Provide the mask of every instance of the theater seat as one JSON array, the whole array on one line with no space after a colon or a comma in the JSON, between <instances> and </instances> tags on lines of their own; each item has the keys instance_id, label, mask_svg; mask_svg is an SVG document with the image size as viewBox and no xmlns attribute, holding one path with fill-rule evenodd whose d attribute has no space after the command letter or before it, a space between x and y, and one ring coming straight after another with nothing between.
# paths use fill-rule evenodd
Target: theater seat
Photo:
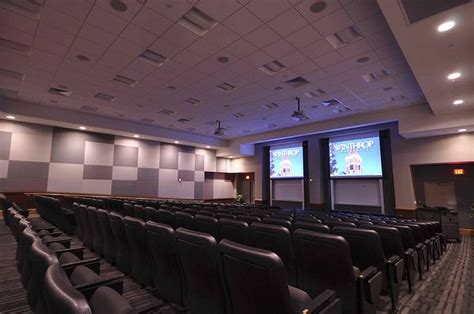
<instances>
[{"instance_id":1,"label":"theater seat","mask_svg":"<svg viewBox=\"0 0 474 314\"><path fill-rule=\"evenodd\" d=\"M197 232L182 228L178 228L175 234L178 260L183 280L184 302L185 306L190 313L199 313L216 314L225 313L225 299L218 266L218 256L216 240L209 234Z\"/></svg>"},{"instance_id":2,"label":"theater seat","mask_svg":"<svg viewBox=\"0 0 474 314\"><path fill-rule=\"evenodd\" d=\"M219 262L227 306L227 313L244 313L249 314L272 313L290 314L299 313L317 313L325 311L329 313L340 313L340 300L335 299L333 292L327 291L323 301L319 301L310 308L311 298L305 291L289 286L287 281L285 268L282 261L275 253L243 245L227 240L223 240L218 244L219 256Z\"/></svg>"},{"instance_id":3,"label":"theater seat","mask_svg":"<svg viewBox=\"0 0 474 314\"><path fill-rule=\"evenodd\" d=\"M298 288L303 290L313 297L321 293L326 289L332 289L342 301L343 313L375 313L375 305L379 298L382 285L382 273L377 271L376 267L370 267L355 274L349 246L346 240L340 236L336 235L315 232L307 230L299 229L293 233L293 244L295 252L295 261L296 267Z\"/></svg>"},{"instance_id":4,"label":"theater seat","mask_svg":"<svg viewBox=\"0 0 474 314\"><path fill-rule=\"evenodd\" d=\"M102 235L102 248L104 257L107 262L112 263L114 262L114 245L115 247L114 239L110 224L110 219L109 214L106 210L100 209L97 212L97 216Z\"/></svg>"},{"instance_id":5,"label":"theater seat","mask_svg":"<svg viewBox=\"0 0 474 314\"><path fill-rule=\"evenodd\" d=\"M194 230L212 235L215 238L216 242L220 240L218 219L214 217L205 215L204 215L199 214L194 217Z\"/></svg>"},{"instance_id":6,"label":"theater seat","mask_svg":"<svg viewBox=\"0 0 474 314\"><path fill-rule=\"evenodd\" d=\"M148 286L152 286L153 284L152 260L147 245L147 234L145 226L145 222L141 219L128 216L124 218L125 229L131 256L131 273L140 284Z\"/></svg>"},{"instance_id":7,"label":"theater seat","mask_svg":"<svg viewBox=\"0 0 474 314\"><path fill-rule=\"evenodd\" d=\"M175 225L176 229L180 227L181 227L192 230L194 229L194 218L192 214L184 212L179 211L175 213Z\"/></svg>"},{"instance_id":8,"label":"theater seat","mask_svg":"<svg viewBox=\"0 0 474 314\"><path fill-rule=\"evenodd\" d=\"M286 228L291 232L293 231L293 226L291 221L287 219L280 218L276 218L270 217L272 218L266 218L261 221L266 224L270 224L282 226Z\"/></svg>"},{"instance_id":9,"label":"theater seat","mask_svg":"<svg viewBox=\"0 0 474 314\"><path fill-rule=\"evenodd\" d=\"M103 250L102 252L103 246L102 231L99 225L97 214L97 209L94 207L88 207L87 210L88 217L90 224L92 232L92 247L94 251L95 252L99 255L103 255Z\"/></svg>"},{"instance_id":10,"label":"theater seat","mask_svg":"<svg viewBox=\"0 0 474 314\"><path fill-rule=\"evenodd\" d=\"M288 229L282 226L260 223L255 223L250 226L250 245L254 247L267 250L276 253L282 260L287 272L288 283L291 285L296 286L296 274L294 260L294 255L291 235Z\"/></svg>"},{"instance_id":11,"label":"theater seat","mask_svg":"<svg viewBox=\"0 0 474 314\"><path fill-rule=\"evenodd\" d=\"M87 248L92 249L92 242L93 238L92 229L88 216L87 206L85 205L80 205L79 208L79 212L83 227L84 231L83 237L82 241Z\"/></svg>"},{"instance_id":12,"label":"theater seat","mask_svg":"<svg viewBox=\"0 0 474 314\"><path fill-rule=\"evenodd\" d=\"M249 243L249 227L246 222L233 219L221 218L219 221L219 234L222 239L227 239L241 244L248 245Z\"/></svg>"},{"instance_id":13,"label":"theater seat","mask_svg":"<svg viewBox=\"0 0 474 314\"><path fill-rule=\"evenodd\" d=\"M79 239L79 240L83 241L83 235L84 233L83 228L84 230L82 219L80 215L79 203L73 203L72 209L76 223L76 234Z\"/></svg>"},{"instance_id":14,"label":"theater seat","mask_svg":"<svg viewBox=\"0 0 474 314\"><path fill-rule=\"evenodd\" d=\"M164 224L171 226L173 228L175 228L175 217L173 212L169 210L161 209L159 209L157 213L158 222Z\"/></svg>"},{"instance_id":15,"label":"theater seat","mask_svg":"<svg viewBox=\"0 0 474 314\"><path fill-rule=\"evenodd\" d=\"M294 230L301 229L309 230L317 232L326 233L331 233L331 229L326 225L321 224L317 223L302 221L296 221L293 225Z\"/></svg>"},{"instance_id":16,"label":"theater seat","mask_svg":"<svg viewBox=\"0 0 474 314\"><path fill-rule=\"evenodd\" d=\"M127 274L131 273L131 268L130 253L124 222L122 216L116 213L112 212L110 215L110 224L112 232L114 239L114 254L115 262L120 271Z\"/></svg>"},{"instance_id":17,"label":"theater seat","mask_svg":"<svg viewBox=\"0 0 474 314\"><path fill-rule=\"evenodd\" d=\"M256 222L261 222L261 219L259 217L248 215L238 215L237 218L239 220L247 222L249 226L253 223Z\"/></svg>"},{"instance_id":18,"label":"theater seat","mask_svg":"<svg viewBox=\"0 0 474 314\"><path fill-rule=\"evenodd\" d=\"M169 301L182 306L183 299L182 281L177 259L177 254L174 230L171 226L159 223L148 221L146 224L146 229L148 245L152 259L153 274L152 278L156 289L160 295Z\"/></svg>"}]
</instances>

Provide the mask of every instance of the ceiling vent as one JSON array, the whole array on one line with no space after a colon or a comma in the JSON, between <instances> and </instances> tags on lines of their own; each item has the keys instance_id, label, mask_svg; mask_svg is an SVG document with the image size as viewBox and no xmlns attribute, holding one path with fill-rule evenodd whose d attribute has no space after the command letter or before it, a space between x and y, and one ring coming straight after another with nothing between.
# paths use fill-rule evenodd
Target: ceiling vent
<instances>
[{"instance_id":1,"label":"ceiling vent","mask_svg":"<svg viewBox=\"0 0 474 314\"><path fill-rule=\"evenodd\" d=\"M84 111L93 112L98 112L99 109L96 107L85 105L80 108L80 109Z\"/></svg>"},{"instance_id":2,"label":"ceiling vent","mask_svg":"<svg viewBox=\"0 0 474 314\"><path fill-rule=\"evenodd\" d=\"M285 65L276 60L273 60L273 61L266 64L258 68L260 70L265 73L269 75L272 75L286 69Z\"/></svg>"},{"instance_id":3,"label":"ceiling vent","mask_svg":"<svg viewBox=\"0 0 474 314\"><path fill-rule=\"evenodd\" d=\"M242 113L235 113L231 115L235 118L240 118L244 117L244 114Z\"/></svg>"},{"instance_id":4,"label":"ceiling vent","mask_svg":"<svg viewBox=\"0 0 474 314\"><path fill-rule=\"evenodd\" d=\"M354 26L350 26L350 27L326 37L326 40L336 49L352 43L362 38L361 34L358 32Z\"/></svg>"},{"instance_id":5,"label":"ceiling vent","mask_svg":"<svg viewBox=\"0 0 474 314\"><path fill-rule=\"evenodd\" d=\"M93 97L100 100L111 102L114 101L115 97L115 96L110 95L102 93L98 93Z\"/></svg>"},{"instance_id":6,"label":"ceiling vent","mask_svg":"<svg viewBox=\"0 0 474 314\"><path fill-rule=\"evenodd\" d=\"M138 58L143 61L159 67L168 61L168 58L160 54L149 49L147 49L143 52L142 52Z\"/></svg>"},{"instance_id":7,"label":"ceiling vent","mask_svg":"<svg viewBox=\"0 0 474 314\"><path fill-rule=\"evenodd\" d=\"M54 88L52 87L48 89L48 92L54 95L57 95L65 97L69 97L71 96L71 92L65 89L58 88Z\"/></svg>"},{"instance_id":8,"label":"ceiling vent","mask_svg":"<svg viewBox=\"0 0 474 314\"><path fill-rule=\"evenodd\" d=\"M329 107L338 106L342 105L342 103L336 99L329 99L331 100L326 100L321 102L321 105L325 107Z\"/></svg>"},{"instance_id":9,"label":"ceiling vent","mask_svg":"<svg viewBox=\"0 0 474 314\"><path fill-rule=\"evenodd\" d=\"M296 88L309 84L309 81L308 81L302 77L297 77L295 78L294 78L285 82L285 84L286 84L294 88Z\"/></svg>"},{"instance_id":10,"label":"ceiling vent","mask_svg":"<svg viewBox=\"0 0 474 314\"><path fill-rule=\"evenodd\" d=\"M277 126L276 124L272 123L270 124L268 124L267 127L269 128L273 128Z\"/></svg>"},{"instance_id":11,"label":"ceiling vent","mask_svg":"<svg viewBox=\"0 0 474 314\"><path fill-rule=\"evenodd\" d=\"M223 83L215 87L219 90L223 92L229 92L235 89L236 87L234 85L227 83Z\"/></svg>"},{"instance_id":12,"label":"ceiling vent","mask_svg":"<svg viewBox=\"0 0 474 314\"><path fill-rule=\"evenodd\" d=\"M275 103L269 103L271 104L266 104L262 105L263 108L267 110L270 110L275 109L279 107L279 105Z\"/></svg>"},{"instance_id":13,"label":"ceiling vent","mask_svg":"<svg viewBox=\"0 0 474 314\"><path fill-rule=\"evenodd\" d=\"M197 99L193 98L189 98L184 101L194 105L199 105L197 104L201 103L201 101Z\"/></svg>"},{"instance_id":14,"label":"ceiling vent","mask_svg":"<svg viewBox=\"0 0 474 314\"><path fill-rule=\"evenodd\" d=\"M325 94L325 92L324 91L320 89L317 89L314 91L305 92L304 95L309 98L318 97L319 97Z\"/></svg>"},{"instance_id":15,"label":"ceiling vent","mask_svg":"<svg viewBox=\"0 0 474 314\"><path fill-rule=\"evenodd\" d=\"M147 123L153 123L156 121L153 119L148 118L144 118L139 121L141 121Z\"/></svg>"},{"instance_id":16,"label":"ceiling vent","mask_svg":"<svg viewBox=\"0 0 474 314\"><path fill-rule=\"evenodd\" d=\"M210 30L217 25L217 22L209 16L195 7L193 7L182 16L180 20L178 20L178 24L182 26L188 30L199 36L203 36L205 34Z\"/></svg>"},{"instance_id":17,"label":"ceiling vent","mask_svg":"<svg viewBox=\"0 0 474 314\"><path fill-rule=\"evenodd\" d=\"M22 81L24 79L24 75L25 74L14 71L2 68L0 68L0 77L4 77L5 78L18 80Z\"/></svg>"},{"instance_id":18,"label":"ceiling vent","mask_svg":"<svg viewBox=\"0 0 474 314\"><path fill-rule=\"evenodd\" d=\"M2 38L0 36L0 48L5 50L24 55L29 55L32 49L28 46L8 39Z\"/></svg>"},{"instance_id":19,"label":"ceiling vent","mask_svg":"<svg viewBox=\"0 0 474 314\"><path fill-rule=\"evenodd\" d=\"M350 107L346 106L339 106L335 108L332 111L335 113L342 113L352 111L352 109Z\"/></svg>"},{"instance_id":20,"label":"ceiling vent","mask_svg":"<svg viewBox=\"0 0 474 314\"><path fill-rule=\"evenodd\" d=\"M23 14L27 14L27 15L32 17L39 18L39 14L41 9L41 7L44 2L44 0L2 0L0 2L3 6L8 8L18 13Z\"/></svg>"},{"instance_id":21,"label":"ceiling vent","mask_svg":"<svg viewBox=\"0 0 474 314\"><path fill-rule=\"evenodd\" d=\"M112 81L126 85L130 87L132 87L136 85L137 81L133 79L120 75L118 75L112 79L114 80Z\"/></svg>"},{"instance_id":22,"label":"ceiling vent","mask_svg":"<svg viewBox=\"0 0 474 314\"><path fill-rule=\"evenodd\" d=\"M371 83L373 82L382 80L388 78L389 76L388 72L385 70L382 70L374 72L361 76L367 83Z\"/></svg>"},{"instance_id":23,"label":"ceiling vent","mask_svg":"<svg viewBox=\"0 0 474 314\"><path fill-rule=\"evenodd\" d=\"M163 110L162 110L158 113L163 114L169 116L176 114L176 112L171 110L165 109Z\"/></svg>"},{"instance_id":24,"label":"ceiling vent","mask_svg":"<svg viewBox=\"0 0 474 314\"><path fill-rule=\"evenodd\" d=\"M185 124L183 123L187 123L191 121L191 119L183 118L179 119L178 118L177 122Z\"/></svg>"},{"instance_id":25,"label":"ceiling vent","mask_svg":"<svg viewBox=\"0 0 474 314\"><path fill-rule=\"evenodd\" d=\"M394 95L396 96L392 96L388 98L388 101L391 102L396 102L403 101L407 99L404 95Z\"/></svg>"}]
</instances>

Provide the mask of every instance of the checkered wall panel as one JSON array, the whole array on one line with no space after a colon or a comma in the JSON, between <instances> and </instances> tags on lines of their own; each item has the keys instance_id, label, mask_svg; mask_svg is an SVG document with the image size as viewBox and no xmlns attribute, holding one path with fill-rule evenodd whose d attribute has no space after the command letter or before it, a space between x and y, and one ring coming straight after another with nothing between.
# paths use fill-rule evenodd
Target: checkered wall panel
<instances>
[{"instance_id":1,"label":"checkered wall panel","mask_svg":"<svg viewBox=\"0 0 474 314\"><path fill-rule=\"evenodd\" d=\"M215 151L186 146L100 134L7 121L0 121L0 191L16 191L87 193L136 196L201 199L205 197L205 171L216 171L216 158Z\"/></svg>"}]
</instances>

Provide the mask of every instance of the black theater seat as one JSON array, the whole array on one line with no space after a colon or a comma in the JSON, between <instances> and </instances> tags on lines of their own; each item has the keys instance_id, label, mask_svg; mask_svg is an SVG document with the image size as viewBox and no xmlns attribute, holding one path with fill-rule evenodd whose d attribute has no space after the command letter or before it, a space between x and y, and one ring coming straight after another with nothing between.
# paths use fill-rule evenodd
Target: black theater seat
<instances>
[{"instance_id":1,"label":"black theater seat","mask_svg":"<svg viewBox=\"0 0 474 314\"><path fill-rule=\"evenodd\" d=\"M294 255L291 235L288 229L282 226L260 223L255 223L250 226L250 245L254 247L274 252L281 258L287 272L288 283L293 286L296 286L296 274L294 260Z\"/></svg>"},{"instance_id":2,"label":"black theater seat","mask_svg":"<svg viewBox=\"0 0 474 314\"><path fill-rule=\"evenodd\" d=\"M181 227L192 230L194 229L194 218L192 214L184 212L178 211L175 214L175 227L177 228Z\"/></svg>"},{"instance_id":3,"label":"black theater seat","mask_svg":"<svg viewBox=\"0 0 474 314\"><path fill-rule=\"evenodd\" d=\"M274 218L274 216L270 217L272 218L266 218L261 221L266 224L270 224L282 226L286 228L291 232L293 229L292 223L290 220L281 218Z\"/></svg>"},{"instance_id":4,"label":"black theater seat","mask_svg":"<svg viewBox=\"0 0 474 314\"><path fill-rule=\"evenodd\" d=\"M178 228L175 234L178 260L182 274L185 306L190 313L201 313L216 314L225 313L225 300L224 293L218 267L218 256L216 240L208 234L189 230L182 228Z\"/></svg>"},{"instance_id":5,"label":"black theater seat","mask_svg":"<svg viewBox=\"0 0 474 314\"><path fill-rule=\"evenodd\" d=\"M164 224L171 226L173 228L175 228L175 216L173 212L169 210L161 209L159 209L157 214L158 222Z\"/></svg>"},{"instance_id":6,"label":"black theater seat","mask_svg":"<svg viewBox=\"0 0 474 314\"><path fill-rule=\"evenodd\" d=\"M102 231L99 225L99 223L97 213L97 209L94 207L88 207L87 210L88 217L92 232L92 248L98 255L102 255L103 244Z\"/></svg>"},{"instance_id":7,"label":"black theater seat","mask_svg":"<svg viewBox=\"0 0 474 314\"><path fill-rule=\"evenodd\" d=\"M331 229L326 225L321 224L317 223L308 222L302 221L296 221L293 225L294 230L301 229L309 230L317 232L326 233L331 233Z\"/></svg>"},{"instance_id":8,"label":"black theater seat","mask_svg":"<svg viewBox=\"0 0 474 314\"><path fill-rule=\"evenodd\" d=\"M298 287L309 293L310 296L314 297L327 289L333 290L342 301L343 313L375 313L375 305L378 300L382 285L382 273L378 272L374 266L361 271L355 270L352 261L350 249L346 240L340 236L299 229L293 233L293 238Z\"/></svg>"},{"instance_id":9,"label":"black theater seat","mask_svg":"<svg viewBox=\"0 0 474 314\"><path fill-rule=\"evenodd\" d=\"M340 313L340 301L334 297L334 293L326 290L317 302L312 303L310 296L304 291L288 285L285 268L282 261L275 253L243 245L227 240L223 240L218 245L220 266L227 306L227 313L244 313L249 314L272 313L290 314L299 313L316 313L325 311L329 313Z\"/></svg>"},{"instance_id":10,"label":"black theater seat","mask_svg":"<svg viewBox=\"0 0 474 314\"><path fill-rule=\"evenodd\" d=\"M153 276L151 276L154 283L155 287L159 294L167 300L181 306L183 302L183 296L182 281L177 259L175 236L173 228L169 225L148 221L146 224L146 231L148 244L152 258Z\"/></svg>"},{"instance_id":11,"label":"black theater seat","mask_svg":"<svg viewBox=\"0 0 474 314\"><path fill-rule=\"evenodd\" d=\"M352 227L357 227L356 224L349 222L334 220L324 220L324 224L328 226L331 230L335 227L337 226Z\"/></svg>"},{"instance_id":12,"label":"black theater seat","mask_svg":"<svg viewBox=\"0 0 474 314\"><path fill-rule=\"evenodd\" d=\"M211 235L218 241L220 240L219 229L219 224L218 219L212 216L210 216L198 214L194 218L194 229L197 231L210 234Z\"/></svg>"},{"instance_id":13,"label":"black theater seat","mask_svg":"<svg viewBox=\"0 0 474 314\"><path fill-rule=\"evenodd\" d=\"M110 215L110 224L112 232L114 239L114 254L115 262L117 266L122 272L127 274L131 273L131 268L130 251L126 234L124 221L122 216L116 213L112 212Z\"/></svg>"},{"instance_id":14,"label":"black theater seat","mask_svg":"<svg viewBox=\"0 0 474 314\"><path fill-rule=\"evenodd\" d=\"M114 262L114 256L115 246L114 239L110 224L110 218L109 214L106 210L100 209L97 212L97 216L102 235L102 241L103 239L102 248L104 257L107 262L112 263Z\"/></svg>"},{"instance_id":15,"label":"black theater seat","mask_svg":"<svg viewBox=\"0 0 474 314\"><path fill-rule=\"evenodd\" d=\"M124 216L134 217L134 205L130 203L124 203L123 208L123 212Z\"/></svg>"},{"instance_id":16,"label":"black theater seat","mask_svg":"<svg viewBox=\"0 0 474 314\"><path fill-rule=\"evenodd\" d=\"M261 222L261 219L259 217L248 215L238 215L237 218L239 220L247 222L249 225L249 226L253 223L257 222Z\"/></svg>"},{"instance_id":17,"label":"black theater seat","mask_svg":"<svg viewBox=\"0 0 474 314\"><path fill-rule=\"evenodd\" d=\"M79 239L79 240L83 241L84 228L82 220L80 213L79 204L77 203L73 203L72 209L76 223L76 234Z\"/></svg>"},{"instance_id":18,"label":"black theater seat","mask_svg":"<svg viewBox=\"0 0 474 314\"><path fill-rule=\"evenodd\" d=\"M241 244L248 245L249 243L249 227L246 222L233 219L221 218L219 221L219 234L222 239L227 239Z\"/></svg>"},{"instance_id":19,"label":"black theater seat","mask_svg":"<svg viewBox=\"0 0 474 314\"><path fill-rule=\"evenodd\" d=\"M83 239L82 241L87 248L92 249L92 242L93 238L92 231L92 227L89 220L87 206L85 205L80 205L79 208L79 212L82 223L84 230Z\"/></svg>"},{"instance_id":20,"label":"black theater seat","mask_svg":"<svg viewBox=\"0 0 474 314\"><path fill-rule=\"evenodd\" d=\"M126 234L131 257L131 273L140 284L148 286L153 286L153 281L152 260L147 245L147 234L144 221L138 218L132 217L125 217L124 220Z\"/></svg>"},{"instance_id":21,"label":"black theater seat","mask_svg":"<svg viewBox=\"0 0 474 314\"><path fill-rule=\"evenodd\" d=\"M134 217L137 218L141 219L145 221L146 221L146 219L145 208L141 205L134 205L133 208Z\"/></svg>"}]
</instances>

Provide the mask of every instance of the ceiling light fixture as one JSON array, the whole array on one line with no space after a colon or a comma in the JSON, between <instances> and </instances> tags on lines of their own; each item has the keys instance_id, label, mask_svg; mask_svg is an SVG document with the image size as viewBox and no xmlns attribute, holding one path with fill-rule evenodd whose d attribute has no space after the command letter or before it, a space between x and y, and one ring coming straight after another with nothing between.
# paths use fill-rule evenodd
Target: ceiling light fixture
<instances>
[{"instance_id":1,"label":"ceiling light fixture","mask_svg":"<svg viewBox=\"0 0 474 314\"><path fill-rule=\"evenodd\" d=\"M134 138L138 138L141 137L137 134L133 135Z\"/></svg>"},{"instance_id":2,"label":"ceiling light fixture","mask_svg":"<svg viewBox=\"0 0 474 314\"><path fill-rule=\"evenodd\" d=\"M468 130L464 128L461 129L458 129L458 132L465 132Z\"/></svg>"},{"instance_id":3,"label":"ceiling light fixture","mask_svg":"<svg viewBox=\"0 0 474 314\"><path fill-rule=\"evenodd\" d=\"M459 72L454 72L450 74L446 77L450 80L455 80L461 77L461 73Z\"/></svg>"},{"instance_id":4,"label":"ceiling light fixture","mask_svg":"<svg viewBox=\"0 0 474 314\"><path fill-rule=\"evenodd\" d=\"M79 129L82 130L86 130L88 129L84 126L80 126Z\"/></svg>"},{"instance_id":5,"label":"ceiling light fixture","mask_svg":"<svg viewBox=\"0 0 474 314\"><path fill-rule=\"evenodd\" d=\"M439 25L437 29L438 32L445 32L452 29L456 24L454 21L448 21Z\"/></svg>"},{"instance_id":6,"label":"ceiling light fixture","mask_svg":"<svg viewBox=\"0 0 474 314\"><path fill-rule=\"evenodd\" d=\"M7 115L6 118L12 120L16 119L16 117L12 115Z\"/></svg>"},{"instance_id":7,"label":"ceiling light fixture","mask_svg":"<svg viewBox=\"0 0 474 314\"><path fill-rule=\"evenodd\" d=\"M175 144L179 144L180 142L176 140L177 141L174 141Z\"/></svg>"},{"instance_id":8,"label":"ceiling light fixture","mask_svg":"<svg viewBox=\"0 0 474 314\"><path fill-rule=\"evenodd\" d=\"M453 104L454 105L459 105L464 103L464 100L460 99L458 99L454 101Z\"/></svg>"},{"instance_id":9,"label":"ceiling light fixture","mask_svg":"<svg viewBox=\"0 0 474 314\"><path fill-rule=\"evenodd\" d=\"M206 146L207 149L210 149L212 147L210 146Z\"/></svg>"},{"instance_id":10,"label":"ceiling light fixture","mask_svg":"<svg viewBox=\"0 0 474 314\"><path fill-rule=\"evenodd\" d=\"M78 61L87 62L91 60L86 56L82 55L78 55L77 54L76 59L80 60Z\"/></svg>"}]
</instances>

